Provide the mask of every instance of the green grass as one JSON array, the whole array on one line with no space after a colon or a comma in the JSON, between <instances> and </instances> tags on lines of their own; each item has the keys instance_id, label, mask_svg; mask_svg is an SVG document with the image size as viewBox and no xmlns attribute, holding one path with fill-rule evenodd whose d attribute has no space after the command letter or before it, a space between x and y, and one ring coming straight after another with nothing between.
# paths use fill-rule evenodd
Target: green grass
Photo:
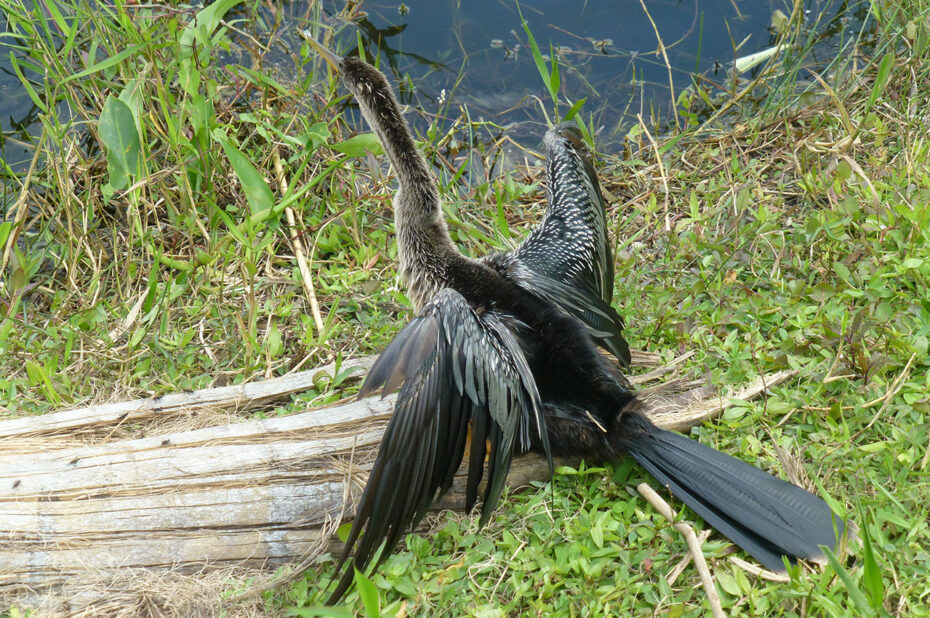
<instances>
[{"instance_id":1,"label":"green grass","mask_svg":"<svg viewBox=\"0 0 930 618\"><path fill-rule=\"evenodd\" d=\"M367 158L338 113L340 91L306 49L290 49L301 72L296 79L255 62L256 69L221 70L215 60L234 34L214 13L199 16L217 31L191 28L192 12L165 8L58 3L52 16L12 0L0 0L12 28L2 41L14 46L42 113L43 136L33 172L5 170L6 215L0 225L0 248L11 247L0 282L0 418L39 414L104 398L124 398L254 379L381 349L407 318L407 301L395 284L389 179L371 174ZM704 546L727 612L746 615L930 615L930 377L930 142L927 4L875 3L883 42L874 63L860 74L826 77L834 91L803 107L784 92L764 117L703 130L657 144L663 165L647 140L624 161L601 159L617 244L616 302L626 320L632 345L667 354L697 349L689 369L729 386L781 367L799 369L797 377L756 403L737 402L718 422L694 430L693 437L784 476L787 462L800 465L799 481L813 485L860 525L863 542L829 566L780 585L756 579L726 560L729 544L714 533ZM558 474L552 491L541 488L508 495L483 531L472 518L448 512L435 517L433 535L415 535L370 578L384 615L618 615L659 611L673 616L706 614L705 595L691 566L671 585L664 579L686 553L686 543L631 488L648 478L639 468L623 463ZM542 195L538 172L461 181L461 160L446 156L457 134L433 127L426 136L426 154L449 170L442 177L451 231L463 250L476 255L520 239L540 211L527 205ZM312 615L333 565L326 561L298 582L264 596L269 613ZM294 207L297 231L309 255L323 325L315 325L290 243L284 206ZM256 414L278 414L343 397L348 391L332 384ZM224 17L227 24L249 19L275 31L275 14L242 3ZM371 588L346 600L352 611L373 614ZM24 209L15 202L21 183L29 181ZM540 72L558 90L551 66Z\"/></svg>"},{"instance_id":2,"label":"green grass","mask_svg":"<svg viewBox=\"0 0 930 618\"><path fill-rule=\"evenodd\" d=\"M189 25L192 12L129 7L90 13L84 4L58 5L64 15L56 21L13 2L2 2L13 30L4 41L18 50L19 66L33 76L76 73L81 80L38 79L31 87L43 113L42 163L29 180L29 199L20 218L12 202L0 235L1 245L10 247L0 327L0 353L5 358L27 358L26 370L6 372L0 382L0 406L18 413L46 411L48 404L78 403L121 390L127 395L152 394L284 372L302 359L310 363L343 354L375 351L393 328L401 297L384 268L392 267L393 253L382 205L367 198L385 193L380 186L357 191L369 181L353 167L363 151L328 107L307 100L307 91L332 101L335 84L322 81L308 65L302 82L282 84L274 76L242 69L236 76L220 70L213 57L230 44L224 27L210 40ZM298 233L310 252L325 321L321 330L311 320L287 239L284 206L298 212ZM132 52L99 49L98 31L111 34L102 41L133 40ZM275 150L283 162L280 178L272 166ZM362 286L371 293L354 296L347 291ZM75 42L56 52L63 38ZM239 9L254 17L257 6ZM292 190L278 191L282 179ZM211 343L199 341L202 328ZM74 50L98 49L86 56Z\"/></svg>"}]
</instances>

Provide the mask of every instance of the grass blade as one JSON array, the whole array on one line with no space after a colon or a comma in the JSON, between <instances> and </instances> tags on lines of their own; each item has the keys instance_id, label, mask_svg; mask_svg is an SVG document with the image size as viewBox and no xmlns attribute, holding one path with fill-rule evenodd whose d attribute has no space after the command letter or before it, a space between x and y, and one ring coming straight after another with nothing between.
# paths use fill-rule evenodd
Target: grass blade
<instances>
[{"instance_id":1,"label":"grass blade","mask_svg":"<svg viewBox=\"0 0 930 618\"><path fill-rule=\"evenodd\" d=\"M869 528L871 524L871 517L864 511L861 515L862 526L861 531L863 546L863 579L868 595L868 599L874 609L881 610L883 606L884 596L884 586L881 574L881 570L876 559L869 532Z\"/></svg>"},{"instance_id":2,"label":"grass blade","mask_svg":"<svg viewBox=\"0 0 930 618\"><path fill-rule=\"evenodd\" d=\"M850 599L859 611L859 615L864 616L874 616L875 613L865 596L855 583L850 575L830 548L824 546L823 549L828 561L843 583L849 595Z\"/></svg>"},{"instance_id":3,"label":"grass blade","mask_svg":"<svg viewBox=\"0 0 930 618\"><path fill-rule=\"evenodd\" d=\"M11 51L10 56L10 63L21 83L26 90L30 98L37 107L45 113L48 114L48 108L43 100L39 96L28 79L26 79L14 54Z\"/></svg>"},{"instance_id":4,"label":"grass blade","mask_svg":"<svg viewBox=\"0 0 930 618\"><path fill-rule=\"evenodd\" d=\"M866 104L866 113L871 109L886 85L890 75L894 60L894 52L888 51L881 59L872 90Z\"/></svg>"},{"instance_id":5,"label":"grass blade","mask_svg":"<svg viewBox=\"0 0 930 618\"><path fill-rule=\"evenodd\" d=\"M538 45L531 31L527 22L523 16L518 4L518 12L521 20L521 24L527 36L535 64L543 82L546 86L552 99L553 103L557 104L558 100L557 95L557 91L552 81L558 77L557 69L550 72L542 55Z\"/></svg>"},{"instance_id":6,"label":"grass blade","mask_svg":"<svg viewBox=\"0 0 930 618\"><path fill-rule=\"evenodd\" d=\"M94 64L81 72L71 75L61 81L62 85L88 76L106 69L117 65L127 58L136 54L144 45L138 44L125 49Z\"/></svg>"},{"instance_id":7,"label":"grass blade","mask_svg":"<svg viewBox=\"0 0 930 618\"><path fill-rule=\"evenodd\" d=\"M573 103L571 107L566 113L562 119L564 121L568 121L575 117L585 103L587 99L586 97L578 100Z\"/></svg>"}]
</instances>

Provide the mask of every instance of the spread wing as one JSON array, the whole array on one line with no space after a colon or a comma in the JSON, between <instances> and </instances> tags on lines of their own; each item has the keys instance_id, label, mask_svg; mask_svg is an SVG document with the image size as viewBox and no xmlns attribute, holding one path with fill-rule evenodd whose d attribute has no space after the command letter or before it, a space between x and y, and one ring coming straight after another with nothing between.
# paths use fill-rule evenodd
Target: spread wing
<instances>
[{"instance_id":1,"label":"spread wing","mask_svg":"<svg viewBox=\"0 0 930 618\"><path fill-rule=\"evenodd\" d=\"M625 367L630 365L630 349L622 334L623 321L610 304L613 288L613 259L608 240L604 199L599 188L597 178L578 130L570 125L547 131L544 139L547 151L548 199L547 211L542 221L516 250L508 254L489 256L488 262L523 287L549 300L584 323L593 338L612 353Z\"/></svg>"},{"instance_id":2,"label":"spread wing","mask_svg":"<svg viewBox=\"0 0 930 618\"><path fill-rule=\"evenodd\" d=\"M546 132L544 139L547 153L547 211L541 223L511 255L534 272L569 285L581 285L609 305L613 291L613 258L608 239L604 199L600 191L597 178L578 128L564 125Z\"/></svg>"},{"instance_id":3,"label":"spread wing","mask_svg":"<svg viewBox=\"0 0 930 618\"><path fill-rule=\"evenodd\" d=\"M466 497L468 509L475 505L485 466L488 477L482 509L482 524L497 504L515 446L528 450L532 438L540 440L547 455L549 451L539 396L529 367L513 333L497 314L474 311L460 294L445 288L402 330L376 360L358 396L367 396L381 388L384 394L400 388L393 416L383 436L381 446L362 496L338 571L342 570L350 553L354 548L353 567L366 570L384 541L377 565L389 555L401 536L422 518L432 501L448 489L465 453L469 430L471 434ZM330 600L334 602L344 594L353 579L354 569L345 570Z\"/></svg>"},{"instance_id":4,"label":"spread wing","mask_svg":"<svg viewBox=\"0 0 930 618\"><path fill-rule=\"evenodd\" d=\"M585 287L577 285L568 285L557 280L536 274L517 261L508 268L507 275L520 286L554 303L567 313L581 321L594 341L612 353L625 367L629 367L631 360L631 354L629 346L622 334L623 322L616 310L610 305Z\"/></svg>"}]
</instances>

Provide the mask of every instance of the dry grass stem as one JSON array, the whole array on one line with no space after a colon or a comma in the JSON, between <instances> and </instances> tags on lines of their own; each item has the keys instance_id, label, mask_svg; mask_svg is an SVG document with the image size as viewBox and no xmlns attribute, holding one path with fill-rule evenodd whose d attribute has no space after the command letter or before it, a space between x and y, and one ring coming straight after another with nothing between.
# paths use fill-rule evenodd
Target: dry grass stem
<instances>
[{"instance_id":1,"label":"dry grass stem","mask_svg":"<svg viewBox=\"0 0 930 618\"><path fill-rule=\"evenodd\" d=\"M729 556L729 561L736 566L750 574L756 577L770 581L781 583L786 583L790 582L790 576L785 573L777 573L752 564L735 556Z\"/></svg>"},{"instance_id":2,"label":"dry grass stem","mask_svg":"<svg viewBox=\"0 0 930 618\"><path fill-rule=\"evenodd\" d=\"M293 209L289 206L284 209L290 235L290 240L301 277L301 282L311 310L311 314L318 333L322 333L324 329L324 322L316 295L310 267L304 255L300 234ZM282 196L287 195L288 186L283 169L278 148L275 146L272 153L274 166Z\"/></svg>"},{"instance_id":3,"label":"dry grass stem","mask_svg":"<svg viewBox=\"0 0 930 618\"><path fill-rule=\"evenodd\" d=\"M669 586L673 586L678 578L692 561L692 555L689 551L669 573L666 577L666 581ZM698 542L701 546L709 538L713 531L709 528L702 531L698 537Z\"/></svg>"},{"instance_id":4,"label":"dry grass stem","mask_svg":"<svg viewBox=\"0 0 930 618\"><path fill-rule=\"evenodd\" d=\"M882 405L866 426L851 436L850 440L854 439L870 429L885 411L895 396L901 389L904 382L910 373L911 366L917 355L913 352L902 371L898 374L883 398Z\"/></svg>"},{"instance_id":5,"label":"dry grass stem","mask_svg":"<svg viewBox=\"0 0 930 618\"><path fill-rule=\"evenodd\" d=\"M637 486L638 492L668 521L684 536L688 545L691 555L704 587L714 618L721 618L725 617L715 585L714 581L703 554L701 543L691 526L684 522L675 522L675 514L668 503L664 500L646 483L642 483Z\"/></svg>"},{"instance_id":6,"label":"dry grass stem","mask_svg":"<svg viewBox=\"0 0 930 618\"><path fill-rule=\"evenodd\" d=\"M653 148L656 158L658 168L663 185L664 223L666 232L670 232L671 228L669 214L669 199L670 193L668 179L662 159L661 153L657 144L642 117L641 114L637 114L638 121L643 131Z\"/></svg>"},{"instance_id":7,"label":"dry grass stem","mask_svg":"<svg viewBox=\"0 0 930 618\"><path fill-rule=\"evenodd\" d=\"M658 28L649 11L644 0L640 0L640 4L650 23L656 36L658 49L663 59L667 72L669 83L670 99L673 103L672 108L675 120L675 124L676 128L680 126L675 91L672 68L666 52L666 48L658 29Z\"/></svg>"},{"instance_id":8,"label":"dry grass stem","mask_svg":"<svg viewBox=\"0 0 930 618\"><path fill-rule=\"evenodd\" d=\"M48 133L43 128L28 169L22 183L19 197L10 210L16 211L12 222L13 226L3 250L2 260L0 260L0 277L4 271L8 263L13 247L18 239L22 224L28 209L30 193L30 185L36 169L37 164L43 152L43 147Z\"/></svg>"}]
</instances>

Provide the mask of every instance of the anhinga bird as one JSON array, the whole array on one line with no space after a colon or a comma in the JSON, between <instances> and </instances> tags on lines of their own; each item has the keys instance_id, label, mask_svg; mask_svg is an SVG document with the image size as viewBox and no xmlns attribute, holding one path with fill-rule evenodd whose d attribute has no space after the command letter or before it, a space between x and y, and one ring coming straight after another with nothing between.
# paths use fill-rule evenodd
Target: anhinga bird
<instances>
[{"instance_id":1,"label":"anhinga bird","mask_svg":"<svg viewBox=\"0 0 930 618\"><path fill-rule=\"evenodd\" d=\"M385 560L403 534L422 518L432 501L448 489L467 449L469 457L466 498L469 510L477 502L479 481L488 474L481 515L483 524L497 503L513 454L533 450L552 455L581 455L590 461L609 462L630 455L696 513L770 569L783 570L783 556L791 561L822 556L820 545L835 547L845 525L819 497L686 437L658 428L637 411L638 401L616 364L598 350L604 347L626 366L630 358L620 318L611 306L613 271L602 196L578 130L564 127L546 132L548 204L544 219L516 250L475 260L461 254L450 239L440 206L437 184L416 146L387 80L377 69L355 57L339 59L313 41L313 45L338 71L382 145L398 177L399 189L393 204L402 280L418 313L380 355L365 380L359 396L401 389L356 514L338 572L353 553L352 565L364 571L384 544L377 562ZM345 570L330 600L334 602L344 594L354 577L352 568Z\"/></svg>"}]
</instances>

